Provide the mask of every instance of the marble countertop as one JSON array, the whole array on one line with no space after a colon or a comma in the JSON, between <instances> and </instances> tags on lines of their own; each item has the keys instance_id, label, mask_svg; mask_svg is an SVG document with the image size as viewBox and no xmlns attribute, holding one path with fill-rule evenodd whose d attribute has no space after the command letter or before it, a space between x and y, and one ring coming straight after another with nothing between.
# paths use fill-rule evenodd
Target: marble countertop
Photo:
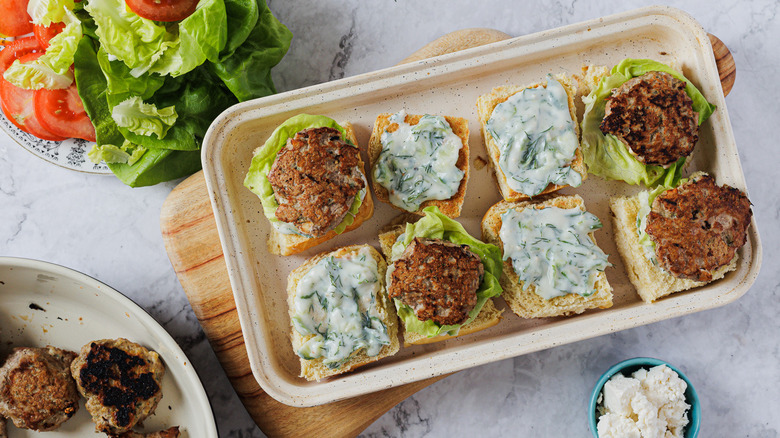
<instances>
[{"instance_id":1,"label":"marble countertop","mask_svg":"<svg viewBox=\"0 0 780 438\"><path fill-rule=\"evenodd\" d=\"M780 317L780 252L780 233L774 234L780 220L780 197L776 188L777 147L774 138L780 112L780 53L775 42L780 41L780 2L773 0L733 2L696 0L668 2L692 15L706 30L718 36L731 49L737 65L736 85L726 100L764 249L763 270L748 294L727 306L469 369L442 380L401 403L366 429L365 437L396 436L506 435L507 431L520 435L561 437L588 436L586 408L592 385L609 366L628 357L649 356L665 359L683 369L694 383L702 403L702 436L776 437L780 431ZM237 398L208 343L166 256L158 224L161 205L176 182L138 189L128 188L112 177L82 174L53 166L23 150L4 134L0 134L0 255L33 258L65 265L101 280L127 295L153 315L181 345L198 370L213 405L221 437L263 437ZM440 0L423 2L405 0L374 2L324 0L291 2L275 0L268 2L273 12L295 35L291 50L272 74L280 92L391 66L446 32L473 27L488 27L518 36L652 4L648 2L590 1L551 2L498 0L477 2Z\"/></svg>"}]
</instances>

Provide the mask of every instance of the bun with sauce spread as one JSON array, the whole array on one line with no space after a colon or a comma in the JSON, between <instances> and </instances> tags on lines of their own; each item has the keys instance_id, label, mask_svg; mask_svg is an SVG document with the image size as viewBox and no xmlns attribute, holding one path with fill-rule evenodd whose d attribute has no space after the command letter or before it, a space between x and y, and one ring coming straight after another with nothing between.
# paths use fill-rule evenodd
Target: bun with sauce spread
<instances>
[{"instance_id":1,"label":"bun with sauce spread","mask_svg":"<svg viewBox=\"0 0 780 438\"><path fill-rule=\"evenodd\" d=\"M603 270L609 265L606 254L597 247L593 231L601 226L600 220L585 210L584 202L578 195L548 197L532 202L513 202L501 201L489 209L482 220L482 234L485 241L499 246L503 254L504 264L500 283L504 290L503 296L512 311L522 318L534 318L578 314L593 308L608 308L612 306L612 289Z\"/></svg>"},{"instance_id":2,"label":"bun with sauce spread","mask_svg":"<svg viewBox=\"0 0 780 438\"><path fill-rule=\"evenodd\" d=\"M404 110L394 114L381 114L377 117L369 143L369 156L373 186L378 199L400 210L422 215L422 210L429 206L436 206L443 214L454 218L460 216L469 176L469 135L468 120L459 117L427 115L407 115Z\"/></svg>"},{"instance_id":3,"label":"bun with sauce spread","mask_svg":"<svg viewBox=\"0 0 780 438\"><path fill-rule=\"evenodd\" d=\"M513 85L494 88L490 93L480 96L477 101L478 112L485 144L494 175L502 196L506 201L519 201L554 192L566 186L578 187L587 176L579 144L579 127L576 121L574 98L577 87L568 75L547 75L547 81L523 87Z\"/></svg>"},{"instance_id":4,"label":"bun with sauce spread","mask_svg":"<svg viewBox=\"0 0 780 438\"><path fill-rule=\"evenodd\" d=\"M287 288L289 312L291 320L291 338L293 349L300 358L301 376L309 380L318 380L345 372L396 353L399 349L397 316L385 293L385 277L387 266L382 256L371 245L355 245L320 254L310 259L289 274Z\"/></svg>"}]
</instances>

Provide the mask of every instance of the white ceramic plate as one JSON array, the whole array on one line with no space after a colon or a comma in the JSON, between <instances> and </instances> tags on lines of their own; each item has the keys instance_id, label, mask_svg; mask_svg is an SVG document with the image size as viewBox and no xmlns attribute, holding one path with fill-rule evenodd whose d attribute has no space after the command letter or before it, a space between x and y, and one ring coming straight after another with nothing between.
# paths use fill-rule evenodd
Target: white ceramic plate
<instances>
[{"instance_id":1,"label":"white ceramic plate","mask_svg":"<svg viewBox=\"0 0 780 438\"><path fill-rule=\"evenodd\" d=\"M150 416L138 430L148 432L179 425L183 437L217 438L217 432L213 414L203 387L191 363L174 340L155 320L136 304L115 290L86 275L61 266L34 260L0 257L0 357L4 358L16 346L42 347L49 345L78 352L81 347L92 340L123 337L156 351L164 361L167 370L162 383L163 395L154 415ZM9 437L73 437L94 436L94 426L81 398L81 405L76 415L55 431L43 433L18 429L9 422Z\"/></svg>"},{"instance_id":2,"label":"white ceramic plate","mask_svg":"<svg viewBox=\"0 0 780 438\"><path fill-rule=\"evenodd\" d=\"M21 130L10 122L0 110L0 126L6 134L24 148L33 154L53 164L69 169L87 173L100 174L108 174L112 173L104 162L96 164L88 159L87 154L94 143L81 139L69 139L62 141L53 141L43 140Z\"/></svg>"}]
</instances>

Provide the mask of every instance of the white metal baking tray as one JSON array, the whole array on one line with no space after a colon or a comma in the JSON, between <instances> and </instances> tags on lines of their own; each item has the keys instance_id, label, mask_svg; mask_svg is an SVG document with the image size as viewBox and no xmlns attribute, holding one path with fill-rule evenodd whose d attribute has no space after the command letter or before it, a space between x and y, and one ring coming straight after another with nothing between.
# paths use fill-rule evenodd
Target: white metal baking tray
<instances>
[{"instance_id":1,"label":"white metal baking tray","mask_svg":"<svg viewBox=\"0 0 780 438\"><path fill-rule=\"evenodd\" d=\"M348 244L368 243L378 247L377 231L394 217L397 211L377 201L373 218L357 229L297 256L281 257L267 253L266 240L270 226L263 215L260 200L242 185L253 152L283 120L300 113L321 114L354 124L360 146L365 147L376 115L405 109L410 113L446 114L470 119L471 166L477 157L486 157L475 105L478 96L499 85L536 83L548 73L579 73L583 65L614 65L625 57L650 58L677 65L718 109L701 128L699 144L687 173L702 169L715 175L718 181L746 190L745 183L709 39L699 24L683 11L666 7L650 7L499 42L494 44L250 101L231 107L213 123L204 140L203 165L252 370L261 387L274 398L289 405L310 407L560 345L724 305L743 295L758 276L762 251L755 223L750 227L747 243L740 251L738 269L719 281L692 291L675 294L650 305L641 302L625 273L613 240L608 196L634 194L639 188L619 182L607 182L591 175L581 187L563 191L582 195L588 209L601 219L605 227L595 235L615 267L607 269L607 276L614 289L614 305L611 309L590 311L578 316L524 320L507 310L501 323L487 330L448 341L402 349L398 354L348 374L315 383L299 377L299 360L291 348L285 288L287 274L314 254ZM475 237L480 235L479 223L485 211L501 198L487 167L473 168L460 221ZM495 300L498 307L506 307L502 299Z\"/></svg>"}]
</instances>

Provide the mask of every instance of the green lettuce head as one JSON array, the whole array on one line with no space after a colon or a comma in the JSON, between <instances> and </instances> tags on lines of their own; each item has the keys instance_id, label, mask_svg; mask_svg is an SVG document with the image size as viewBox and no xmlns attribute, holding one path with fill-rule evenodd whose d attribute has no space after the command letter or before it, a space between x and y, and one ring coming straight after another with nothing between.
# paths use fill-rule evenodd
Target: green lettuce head
<instances>
[{"instance_id":1,"label":"green lettuce head","mask_svg":"<svg viewBox=\"0 0 780 438\"><path fill-rule=\"evenodd\" d=\"M470 250L479 256L484 266L484 273L482 281L476 292L477 296L477 302L474 308L469 312L468 319L461 324L449 325L440 325L431 320L419 321L412 308L397 299L394 300L398 315L404 322L405 329L429 337L433 337L445 334L455 336L463 325L468 324L476 318L489 298L500 295L503 291L499 283L503 268L501 257L501 251L497 246L484 243L468 234L461 224L441 213L437 207L432 206L423 209L424 217L414 223L408 223L404 232L392 247L391 259L396 260L415 237L434 239L440 239L462 245L468 245Z\"/></svg>"},{"instance_id":2,"label":"green lettuce head","mask_svg":"<svg viewBox=\"0 0 780 438\"><path fill-rule=\"evenodd\" d=\"M344 141L348 142L344 128L328 117L316 115L300 114L287 120L277 127L263 146L255 150L249 169L244 181L244 186L257 195L261 200L265 216L273 223L281 223L274 214L279 206L275 198L273 189L268 179L268 175L279 151L285 147L288 139L293 137L296 133L306 129L322 127L334 128L340 132ZM353 223L364 198L358 193L348 213L334 231L338 234L342 233L347 227Z\"/></svg>"},{"instance_id":3,"label":"green lettuce head","mask_svg":"<svg viewBox=\"0 0 780 438\"><path fill-rule=\"evenodd\" d=\"M668 66L656 61L644 59L625 59L613 68L610 75L602 78L599 84L583 101L586 105L582 123L582 146L584 159L590 173L609 180L621 180L634 185L642 183L650 187L663 180L670 174L679 174L685 162L685 156L667 168L641 163L633 156L626 145L615 136L602 133L599 126L605 115L606 100L614 89L631 79L652 71L665 72L686 83L685 91L693 100L693 108L699 115L699 126L708 119L715 109L694 85L680 73Z\"/></svg>"}]
</instances>

